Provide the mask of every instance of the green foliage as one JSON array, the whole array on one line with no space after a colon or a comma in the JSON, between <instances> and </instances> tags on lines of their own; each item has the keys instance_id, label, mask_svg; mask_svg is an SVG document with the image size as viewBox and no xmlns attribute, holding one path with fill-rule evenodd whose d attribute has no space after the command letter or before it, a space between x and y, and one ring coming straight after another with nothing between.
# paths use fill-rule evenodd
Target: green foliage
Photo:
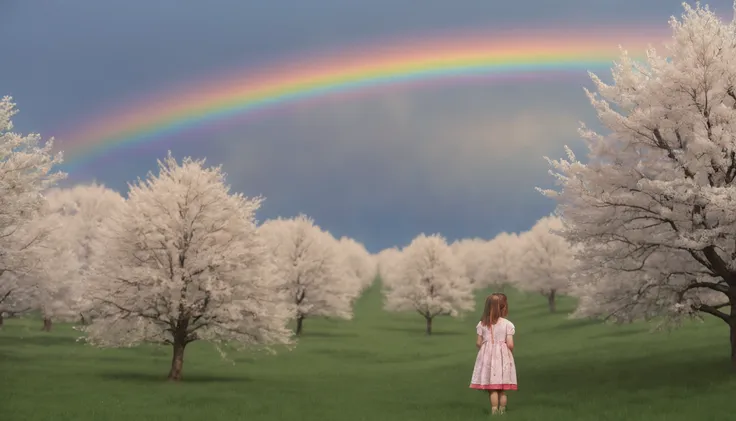
<instances>
[{"instance_id":1,"label":"green foliage","mask_svg":"<svg viewBox=\"0 0 736 421\"><path fill-rule=\"evenodd\" d=\"M417 314L394 314L382 312L379 285L373 285L357 303L354 321L312 320L295 350L276 355L230 354L236 365L223 361L211 345L195 342L187 351L183 383L173 384L165 381L170 361L170 348L149 346L127 349L98 349L74 342L78 333L61 324L51 334L40 332L41 321L9 319L0 334L0 397L0 419L10 421L187 421L277 420L330 421L441 421L487 419L488 413L487 394L467 388L475 358L474 331L477 314L468 315L465 319L437 318L433 337L424 336L424 320ZM729 370L728 349L722 322L710 319L703 323L691 323L672 333L649 333L649 325L602 326L597 323L565 319L574 303L565 297L559 301L559 314L549 315L544 297L510 293L511 319L517 327L516 352L520 390L510 394L507 420L625 420L670 421L700 419L731 420L736 377Z\"/></svg>"}]
</instances>

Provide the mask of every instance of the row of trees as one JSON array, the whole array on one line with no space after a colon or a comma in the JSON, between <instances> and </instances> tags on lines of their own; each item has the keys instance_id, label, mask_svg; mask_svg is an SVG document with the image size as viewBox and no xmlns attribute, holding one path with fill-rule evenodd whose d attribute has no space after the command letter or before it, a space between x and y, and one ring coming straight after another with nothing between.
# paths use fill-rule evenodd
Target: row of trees
<instances>
[{"instance_id":1,"label":"row of trees","mask_svg":"<svg viewBox=\"0 0 736 421\"><path fill-rule=\"evenodd\" d=\"M545 293L553 311L555 295L566 290L580 299L574 316L628 322L639 319L661 319L667 325L704 314L718 318L728 325L731 363L736 370L736 174L736 19L725 23L706 6L685 6L681 19L671 18L672 37L662 56L650 47L644 62L633 61L625 51L612 70L612 85L591 74L597 93L585 90L607 134L601 134L582 126L580 132L588 147L588 163L580 162L568 147L566 159L548 160L560 188L540 191L558 201L558 218L543 218L528 233L501 235L485 245L494 251L480 252L484 240L468 240L454 244L458 256L467 262L465 276L470 284L508 283ZM424 316L447 312L440 304ZM426 285L432 275L414 275ZM411 304L421 313L424 304ZM394 251L383 256L391 260ZM403 271L398 263L396 273Z\"/></svg>"},{"instance_id":2,"label":"row of trees","mask_svg":"<svg viewBox=\"0 0 736 421\"><path fill-rule=\"evenodd\" d=\"M474 290L492 287L498 289L510 285L518 289L542 294L547 297L550 311L556 311L555 300L558 294L569 292L572 278L576 271L575 248L557 233L563 226L560 217L548 216L542 218L528 231L518 234L502 233L490 240L477 238L460 240L450 244L440 235L420 235L402 249L392 248L381 251L377 257L380 275L384 288L386 310L416 312L426 320L426 333L431 335L433 319L438 316L456 316L475 309Z\"/></svg>"},{"instance_id":3,"label":"row of trees","mask_svg":"<svg viewBox=\"0 0 736 421\"><path fill-rule=\"evenodd\" d=\"M354 301L376 276L377 262L360 243L345 237L337 239L303 215L290 219L280 218L257 224L255 217L263 198L250 198L230 192L221 169L187 158L180 163L169 154L147 178L130 185L127 197L98 184L82 185L63 189L52 186L65 175L50 169L62 159L51 155L52 141L41 147L38 135L22 136L12 132L10 120L16 109L7 97L0 108L2 157L0 174L2 230L0 254L0 312L40 311L44 330L51 330L54 320L78 322L87 342L102 347L132 346L144 342L172 345L173 355L169 378L180 380L186 346L196 340L252 346L293 343L287 324L295 320L297 336L302 333L306 318L324 316L351 319ZM395 311L418 310L427 320L427 333L431 333L431 320L438 315L456 315L473 309L474 303L467 265L441 236L419 236L402 251L395 250L396 264L386 275L386 309Z\"/></svg>"},{"instance_id":4,"label":"row of trees","mask_svg":"<svg viewBox=\"0 0 736 421\"><path fill-rule=\"evenodd\" d=\"M66 175L51 169L61 161L61 155L51 155L52 141L42 146L38 135L22 136L12 131L11 118L16 111L9 97L0 101L0 313L36 310L44 317L43 330L51 330L53 319L78 321L88 343L108 347L132 346L144 342L172 345L173 355L169 379L180 380L186 346L197 339L252 347L292 343L288 322L297 321L296 335L301 333L305 318L317 316L352 317L352 302L376 275L372 257L360 243L348 238L336 239L305 216L256 223L255 214L263 200L230 193L222 170L188 158L179 163L170 155L159 163L158 172L129 186L127 197L97 184L61 189L52 187Z\"/></svg>"},{"instance_id":5,"label":"row of trees","mask_svg":"<svg viewBox=\"0 0 736 421\"><path fill-rule=\"evenodd\" d=\"M645 63L636 63L624 53L614 69L612 86L592 75L599 94L587 93L608 136L581 128L589 147L589 163L581 163L568 148L568 159L549 160L561 188L542 192L558 200L558 217L543 218L525 234L500 234L492 240L471 239L449 244L440 235L419 236L403 249L386 249L373 259L359 244L349 239L335 239L304 216L256 223L255 214L262 200L231 193L220 168L204 168L204 162L186 159L180 164L170 156L159 165L159 172L130 186L127 199L101 186L82 186L67 190L49 190L64 174L51 170L62 158L51 154L52 142L41 145L38 135L21 136L11 131L14 107L8 97L0 101L0 306L18 311L34 308L42 311L47 330L54 318L80 315L87 341L103 346L127 346L144 341L171 344L174 350L170 378L180 379L185 346L194 340L231 341L248 345L290 344L293 338L285 323L295 319L299 334L307 317L328 315L350 318L353 299L372 281L377 263L384 282L387 310L416 311L425 319L428 334L435 316L460 314L473 308L472 290L492 285L511 285L546 295L553 312L557 294L568 292L580 298L575 316L609 318L620 322L661 317L670 322L704 313L720 318L729 326L732 361L736 369L736 192L736 22L724 23L706 7L687 8L681 20L672 19L673 36L665 58L650 50Z\"/></svg>"},{"instance_id":6,"label":"row of trees","mask_svg":"<svg viewBox=\"0 0 736 421\"><path fill-rule=\"evenodd\" d=\"M336 239L306 216L268 220L258 226L255 215L263 200L231 193L220 168L187 158L180 163L169 154L147 178L130 185L127 197L98 184L82 185L61 189L52 186L65 175L50 170L62 157L50 155L51 141L40 147L38 135L22 136L11 132L10 118L16 110L6 97L1 109L2 135L2 247L0 251L0 312L40 311L44 330L51 330L54 320L78 322L87 342L102 347L132 346L144 342L172 345L173 355L169 378L180 380L186 346L197 340L253 346L293 343L292 334L286 323L296 321L295 334L300 336L307 318L324 316L351 319L354 300L374 281L380 260L388 311L417 311L426 321L426 333L431 334L433 318L442 315L456 316L474 309L473 289L510 282L517 273L518 239L528 237L503 234L491 241L464 240L448 245L444 237L420 235L402 250L388 249L375 258L359 243L347 237ZM539 262L534 268L541 275L558 259L546 245L553 234L539 224L529 234L527 253Z\"/></svg>"}]
</instances>

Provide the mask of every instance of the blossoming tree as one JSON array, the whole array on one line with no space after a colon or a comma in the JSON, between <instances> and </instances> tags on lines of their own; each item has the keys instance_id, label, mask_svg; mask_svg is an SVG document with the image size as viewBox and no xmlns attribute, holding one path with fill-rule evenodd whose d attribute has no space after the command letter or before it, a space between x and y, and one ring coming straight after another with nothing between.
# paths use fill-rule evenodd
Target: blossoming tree
<instances>
[{"instance_id":1,"label":"blossoming tree","mask_svg":"<svg viewBox=\"0 0 736 421\"><path fill-rule=\"evenodd\" d=\"M303 325L305 319L318 316L351 319L353 302L362 289L361 283L355 272L348 266L335 238L330 234L314 224L312 219L302 214L292 219L280 218L266 221L258 228L276 261L277 274L293 306L292 318L296 320L296 335L302 335Z\"/></svg>"},{"instance_id":2,"label":"blossoming tree","mask_svg":"<svg viewBox=\"0 0 736 421\"><path fill-rule=\"evenodd\" d=\"M559 294L567 293L573 275L576 269L575 248L557 233L563 228L562 220L555 216L545 216L536 222L530 230L519 235L521 265L518 279L514 285L523 290L537 292L547 298L550 312L556 312L556 299Z\"/></svg>"},{"instance_id":3,"label":"blossoming tree","mask_svg":"<svg viewBox=\"0 0 736 421\"><path fill-rule=\"evenodd\" d=\"M426 334L431 336L433 319L437 316L444 315L455 317L466 311L473 310L475 303L471 283L465 274L464 265L454 254L444 237L435 234L430 236L421 234L402 250L398 259L385 276L384 282L385 308L389 311L416 311L426 320Z\"/></svg>"},{"instance_id":4,"label":"blossoming tree","mask_svg":"<svg viewBox=\"0 0 736 421\"><path fill-rule=\"evenodd\" d=\"M97 280L89 285L89 297L95 304L96 317L81 329L87 333L86 341L101 347L129 346L143 342L163 343L173 347L169 380L181 380L186 346L194 341L227 342L242 346L253 346L289 343L291 335L286 326L292 311L282 292L283 287L256 226L255 214L262 200L231 193L225 183L225 176L219 167L205 168L204 162L186 158L179 164L170 154L159 165L158 174L149 173L147 179L130 186L127 201L102 224L104 231L95 245L102 251L92 266Z\"/></svg>"},{"instance_id":5,"label":"blossoming tree","mask_svg":"<svg viewBox=\"0 0 736 421\"><path fill-rule=\"evenodd\" d=\"M585 277L578 289L585 292L578 311L581 316L605 316L621 321L665 315L670 320L678 320L684 315L707 314L722 320L729 327L732 365L736 370L736 183L736 23L723 21L706 7L686 5L682 19L671 19L672 36L663 56L650 48L645 62L634 61L624 52L613 70L613 84L608 85L592 74L597 93L587 92L606 134L599 134L582 126L581 133L588 145L588 163L581 163L568 148L567 159L549 160L560 186L559 191L543 191L559 201L559 209L566 223L565 236L570 242L579 244Z\"/></svg>"},{"instance_id":6,"label":"blossoming tree","mask_svg":"<svg viewBox=\"0 0 736 421\"><path fill-rule=\"evenodd\" d=\"M41 137L35 134L23 136L13 131L12 117L18 112L10 97L2 97L0 101L0 318L4 311L17 311L25 308L33 289L29 282L31 272L38 269L40 263L36 249L45 236L44 232L31 225L38 220L45 205L45 199L41 193L66 176L63 172L53 172L53 166L61 163L61 154L52 155L53 139L41 144Z\"/></svg>"}]
</instances>

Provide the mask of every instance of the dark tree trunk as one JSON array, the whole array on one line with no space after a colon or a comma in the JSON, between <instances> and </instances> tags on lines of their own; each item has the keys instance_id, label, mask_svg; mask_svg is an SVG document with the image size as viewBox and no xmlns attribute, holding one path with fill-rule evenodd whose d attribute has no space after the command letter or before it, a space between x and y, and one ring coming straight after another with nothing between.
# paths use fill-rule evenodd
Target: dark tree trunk
<instances>
[{"instance_id":1,"label":"dark tree trunk","mask_svg":"<svg viewBox=\"0 0 736 421\"><path fill-rule=\"evenodd\" d=\"M426 317L425 315L426 323L426 335L431 335L432 333L432 320L434 320L430 317Z\"/></svg>"},{"instance_id":2,"label":"dark tree trunk","mask_svg":"<svg viewBox=\"0 0 736 421\"><path fill-rule=\"evenodd\" d=\"M2 312L0 312L0 328L2 328L4 324L4 313Z\"/></svg>"},{"instance_id":3,"label":"dark tree trunk","mask_svg":"<svg viewBox=\"0 0 736 421\"><path fill-rule=\"evenodd\" d=\"M730 326L730 341L731 357L731 361L732 367L735 371L736 369L736 322L732 322Z\"/></svg>"},{"instance_id":4,"label":"dark tree trunk","mask_svg":"<svg viewBox=\"0 0 736 421\"><path fill-rule=\"evenodd\" d=\"M173 346L173 352L171 366L170 371L168 376L168 380L177 382L181 380L182 376L185 349L186 343L182 340L175 339Z\"/></svg>"},{"instance_id":5,"label":"dark tree trunk","mask_svg":"<svg viewBox=\"0 0 736 421\"><path fill-rule=\"evenodd\" d=\"M550 313L555 313L556 311L556 290L551 290L547 295L549 309Z\"/></svg>"},{"instance_id":6,"label":"dark tree trunk","mask_svg":"<svg viewBox=\"0 0 736 421\"><path fill-rule=\"evenodd\" d=\"M87 319L86 319L84 314L82 313L80 313L80 322L82 326L87 325Z\"/></svg>"},{"instance_id":7,"label":"dark tree trunk","mask_svg":"<svg viewBox=\"0 0 736 421\"><path fill-rule=\"evenodd\" d=\"M730 358L733 370L736 370L736 300L731 299L730 312L729 322L730 338L730 351L731 353Z\"/></svg>"},{"instance_id":8,"label":"dark tree trunk","mask_svg":"<svg viewBox=\"0 0 736 421\"><path fill-rule=\"evenodd\" d=\"M304 317L302 316L298 316L297 319L296 335L299 336L302 334Z\"/></svg>"},{"instance_id":9,"label":"dark tree trunk","mask_svg":"<svg viewBox=\"0 0 736 421\"><path fill-rule=\"evenodd\" d=\"M50 332L52 328L52 321L50 318L46 317L44 317L42 331L46 332Z\"/></svg>"}]
</instances>

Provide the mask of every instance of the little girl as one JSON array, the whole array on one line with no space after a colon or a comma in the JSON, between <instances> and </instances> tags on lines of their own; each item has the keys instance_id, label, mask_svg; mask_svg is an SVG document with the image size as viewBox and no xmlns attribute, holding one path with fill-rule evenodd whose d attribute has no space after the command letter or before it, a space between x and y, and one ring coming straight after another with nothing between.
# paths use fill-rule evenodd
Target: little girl
<instances>
[{"instance_id":1,"label":"little girl","mask_svg":"<svg viewBox=\"0 0 736 421\"><path fill-rule=\"evenodd\" d=\"M476 345L479 349L472 376L470 388L488 391L492 414L504 414L507 402L506 390L517 390L517 383L516 370L513 356L515 327L510 321L504 318L508 315L508 304L505 294L495 293L486 298L484 309L481 319L476 328L477 336Z\"/></svg>"}]
</instances>

